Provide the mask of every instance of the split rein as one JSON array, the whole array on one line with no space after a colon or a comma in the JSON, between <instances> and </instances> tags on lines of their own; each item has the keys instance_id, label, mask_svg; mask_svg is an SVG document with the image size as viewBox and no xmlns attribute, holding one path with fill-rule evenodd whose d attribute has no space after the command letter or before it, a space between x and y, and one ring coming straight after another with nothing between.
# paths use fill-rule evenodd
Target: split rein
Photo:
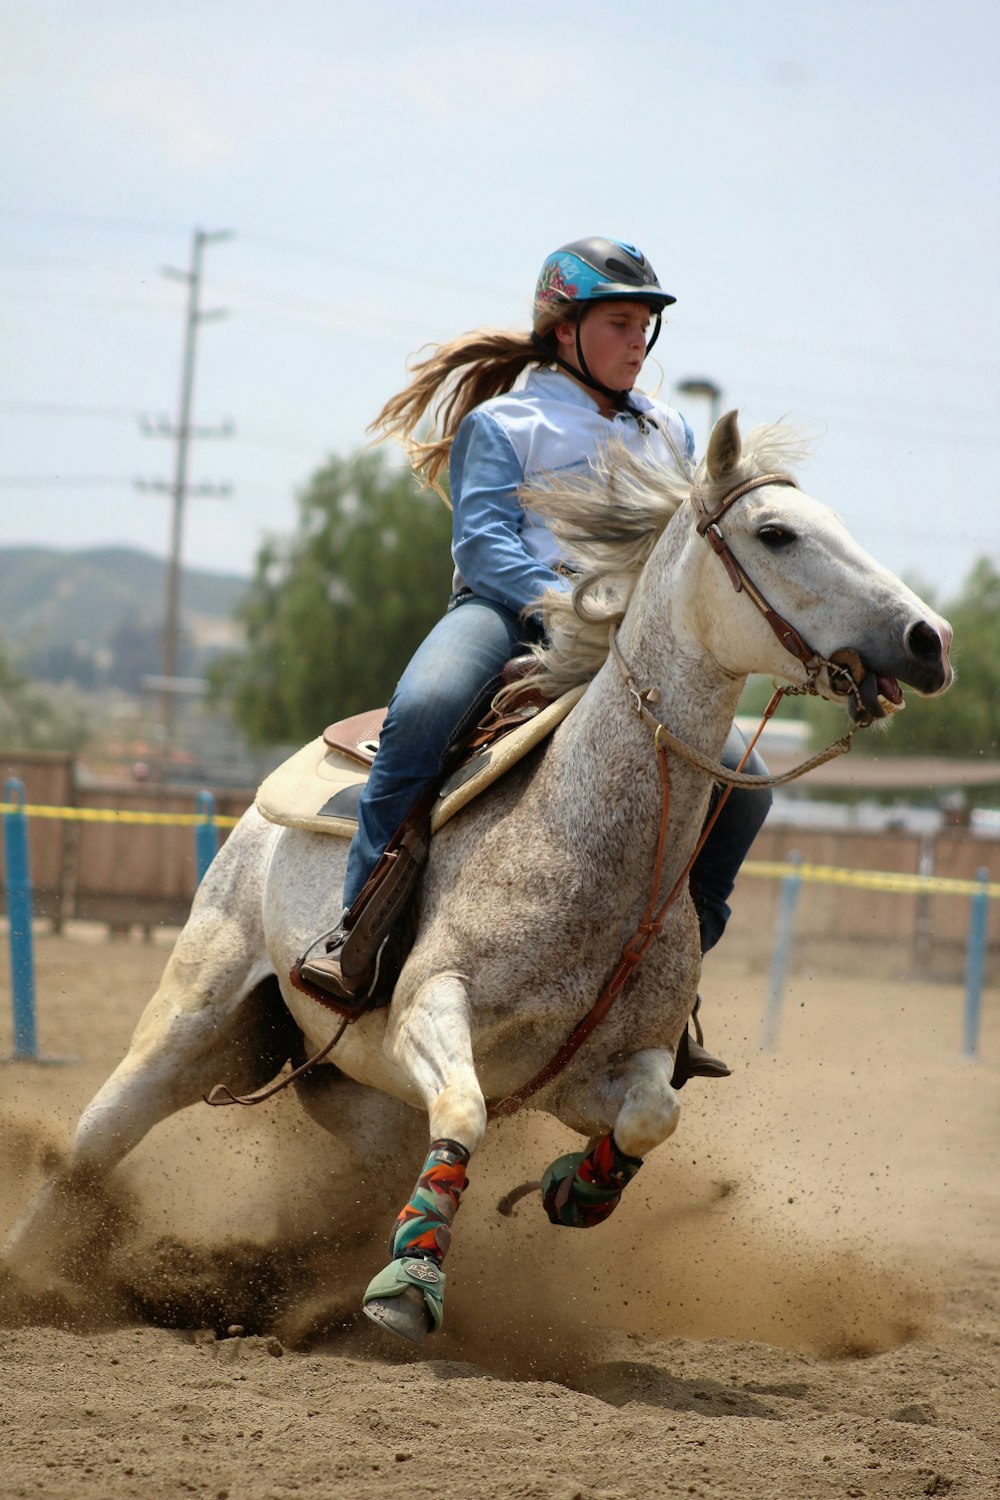
<instances>
[{"instance_id":1,"label":"split rein","mask_svg":"<svg viewBox=\"0 0 1000 1500\"><path fill-rule=\"evenodd\" d=\"M786 473L770 473L748 480L727 493L712 512L706 512L697 523L698 534L704 536L725 566L736 592L744 592L768 623L785 649L803 663L808 679L806 687L777 687L735 772L731 771L673 735L651 711L660 697L657 689L640 689L617 644L615 624L609 629L609 650L629 694L633 712L652 731L661 788L661 812L650 895L638 927L625 944L618 964L593 1006L546 1065L522 1087L488 1106L489 1118L510 1115L560 1073L607 1014L619 994L660 933L669 910L681 891L733 787L760 789L784 785L849 750L854 732L870 720L861 702L858 685L848 663L852 653L843 653L844 661L826 660L810 649L796 629L772 608L729 549L718 523L736 501L754 489L770 484L796 485ZM783 696L817 692L816 678L823 667L845 695L853 696L862 716L846 734L818 754L781 775L747 775L741 771ZM704 825L693 852L662 903L658 906L670 811L669 751L725 787Z\"/></svg>"}]
</instances>

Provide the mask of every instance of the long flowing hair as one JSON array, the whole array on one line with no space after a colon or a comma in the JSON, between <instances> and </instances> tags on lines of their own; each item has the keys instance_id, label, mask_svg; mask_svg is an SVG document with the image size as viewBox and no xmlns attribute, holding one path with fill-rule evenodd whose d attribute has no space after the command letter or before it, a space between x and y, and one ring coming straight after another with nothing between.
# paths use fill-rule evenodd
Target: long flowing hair
<instances>
[{"instance_id":1,"label":"long flowing hair","mask_svg":"<svg viewBox=\"0 0 1000 1500\"><path fill-rule=\"evenodd\" d=\"M464 417L485 401L512 389L519 376L530 364L550 362L555 353L554 325L576 314L565 304L544 317L536 317L536 333L477 329L439 346L433 346L430 354L412 366L412 377L406 387L388 400L367 430L379 437L395 437L404 445L415 473L445 498L437 477L448 461L451 445ZM426 416L430 422L425 436L415 437L415 431Z\"/></svg>"}]
</instances>

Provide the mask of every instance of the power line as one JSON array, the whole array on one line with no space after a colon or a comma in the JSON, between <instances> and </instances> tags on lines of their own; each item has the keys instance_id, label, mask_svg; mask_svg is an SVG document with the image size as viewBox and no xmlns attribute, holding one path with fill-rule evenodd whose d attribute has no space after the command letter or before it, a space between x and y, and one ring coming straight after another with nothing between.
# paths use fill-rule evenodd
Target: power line
<instances>
[{"instance_id":1,"label":"power line","mask_svg":"<svg viewBox=\"0 0 1000 1500\"><path fill-rule=\"evenodd\" d=\"M121 262L109 262L105 260L79 259L74 257L30 254L15 255L9 254L0 254L0 267L11 267L41 272L75 270L118 272L127 272L135 269L134 265Z\"/></svg>"},{"instance_id":2,"label":"power line","mask_svg":"<svg viewBox=\"0 0 1000 1500\"><path fill-rule=\"evenodd\" d=\"M0 400L0 411L7 411L27 415L58 415L94 419L128 420L137 421L141 419L142 412L136 408L98 405L84 405L64 403Z\"/></svg>"},{"instance_id":3,"label":"power line","mask_svg":"<svg viewBox=\"0 0 1000 1500\"><path fill-rule=\"evenodd\" d=\"M373 320L390 327L406 326L407 320L399 318L395 310L387 315L384 302L360 303L355 300L347 306L328 297L283 291L257 284L216 278L213 282L214 286L224 291L246 292L267 298L269 305L278 302L305 310L316 309L330 311L340 316L346 316L351 320L367 324ZM409 327L420 326L411 321Z\"/></svg>"},{"instance_id":4,"label":"power line","mask_svg":"<svg viewBox=\"0 0 1000 1500\"><path fill-rule=\"evenodd\" d=\"M53 304L61 306L71 305L86 308L95 308L103 310L154 313L161 315L172 310L165 302L131 300L127 298L117 298L108 296L64 294L53 292L34 293L27 296L20 292L11 291L0 288L0 298L16 301L20 305L31 303Z\"/></svg>"},{"instance_id":5,"label":"power line","mask_svg":"<svg viewBox=\"0 0 1000 1500\"><path fill-rule=\"evenodd\" d=\"M132 486L134 482L133 476L69 476L56 475L52 476L0 476L0 488L52 488L75 487L106 487L126 484Z\"/></svg>"},{"instance_id":6,"label":"power line","mask_svg":"<svg viewBox=\"0 0 1000 1500\"><path fill-rule=\"evenodd\" d=\"M168 221L145 220L127 217L78 213L74 211L30 210L0 207L0 217L25 222L65 222L134 230L142 232L164 232L188 233L188 226Z\"/></svg>"},{"instance_id":7,"label":"power line","mask_svg":"<svg viewBox=\"0 0 1000 1500\"><path fill-rule=\"evenodd\" d=\"M820 345L773 337L765 333L740 334L731 329L684 320L685 331L756 349L766 349L815 357L853 360L860 363L917 366L929 369L946 369L993 379L1000 377L1000 367L982 362L947 359L914 352L891 352L831 345ZM366 258L364 262L353 260L328 246L313 245L250 231L238 231L245 242L329 262L350 271L373 272L401 277L408 281L451 289L459 288L481 294L510 296L509 290L493 284L470 282L424 270ZM178 232L184 227L167 221L146 221L114 216L90 215L70 212L6 209L0 208L0 217L28 222L66 222L154 232ZM140 304L117 303L112 299L88 299L88 306L135 307ZM292 300L295 294L280 294Z\"/></svg>"},{"instance_id":8,"label":"power line","mask_svg":"<svg viewBox=\"0 0 1000 1500\"><path fill-rule=\"evenodd\" d=\"M895 353L835 345L809 344L773 337L765 333L742 334L729 328L721 328L684 320L684 332L706 336L755 349L766 349L815 357L845 359L863 363L919 365L933 369L950 369L966 374L1000 378L1000 367L983 362L954 360L908 352Z\"/></svg>"},{"instance_id":9,"label":"power line","mask_svg":"<svg viewBox=\"0 0 1000 1500\"><path fill-rule=\"evenodd\" d=\"M451 275L439 275L425 271L414 272L412 268L366 258L363 263L345 258L342 253L327 247L316 246L241 230L240 237L246 242L326 261L352 271L376 272L449 288L457 288L491 296L508 295L507 290L491 284L463 281Z\"/></svg>"}]
</instances>

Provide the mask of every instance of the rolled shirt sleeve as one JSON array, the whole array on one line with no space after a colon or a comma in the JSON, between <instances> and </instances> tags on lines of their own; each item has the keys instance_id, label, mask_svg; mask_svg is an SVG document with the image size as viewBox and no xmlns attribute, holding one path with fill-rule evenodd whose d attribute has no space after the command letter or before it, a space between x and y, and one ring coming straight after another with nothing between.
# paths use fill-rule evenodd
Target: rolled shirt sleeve
<instances>
[{"instance_id":1,"label":"rolled shirt sleeve","mask_svg":"<svg viewBox=\"0 0 1000 1500\"><path fill-rule=\"evenodd\" d=\"M563 578L526 548L522 535L525 514L517 495L524 478L522 467L508 434L490 413L477 409L464 419L453 443L450 458L451 491L454 510L452 552L459 578L478 595L498 601L518 614L538 601L547 588L568 586Z\"/></svg>"}]
</instances>

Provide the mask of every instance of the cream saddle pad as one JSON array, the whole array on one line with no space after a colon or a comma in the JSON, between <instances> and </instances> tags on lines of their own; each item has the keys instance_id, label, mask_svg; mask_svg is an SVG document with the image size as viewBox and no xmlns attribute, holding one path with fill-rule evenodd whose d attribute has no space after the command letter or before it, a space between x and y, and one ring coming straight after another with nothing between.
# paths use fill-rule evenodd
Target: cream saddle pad
<instances>
[{"instance_id":1,"label":"cream saddle pad","mask_svg":"<svg viewBox=\"0 0 1000 1500\"><path fill-rule=\"evenodd\" d=\"M286 760L262 782L255 799L257 810L271 822L310 831L353 837L357 827L356 807L370 768L349 755L332 749L321 735ZM439 828L520 760L557 727L584 694L585 683L546 706L498 740L475 753L442 783L432 817L432 832Z\"/></svg>"}]
</instances>

